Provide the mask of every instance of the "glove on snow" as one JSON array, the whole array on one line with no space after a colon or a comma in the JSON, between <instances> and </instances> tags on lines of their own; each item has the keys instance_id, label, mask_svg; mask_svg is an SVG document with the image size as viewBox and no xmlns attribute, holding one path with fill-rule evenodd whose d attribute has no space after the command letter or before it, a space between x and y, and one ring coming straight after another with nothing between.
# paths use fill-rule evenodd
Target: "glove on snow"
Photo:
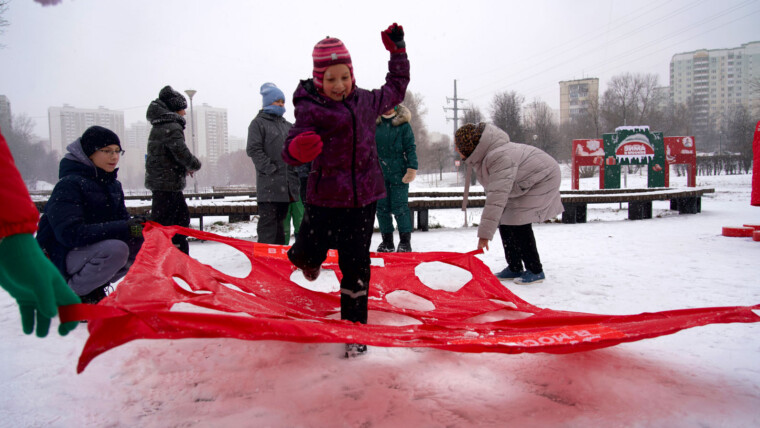
<instances>
[{"instance_id":1,"label":"glove on snow","mask_svg":"<svg viewBox=\"0 0 760 428\"><path fill-rule=\"evenodd\" d=\"M414 169L408 168L406 174L403 176L402 181L403 183L408 184L412 182L416 177L416 175L417 171Z\"/></svg>"},{"instance_id":2,"label":"glove on snow","mask_svg":"<svg viewBox=\"0 0 760 428\"><path fill-rule=\"evenodd\" d=\"M386 49L391 53L405 53L405 44L403 27L394 23L385 30L381 32L382 41Z\"/></svg>"},{"instance_id":3,"label":"glove on snow","mask_svg":"<svg viewBox=\"0 0 760 428\"><path fill-rule=\"evenodd\" d=\"M20 310L23 332L30 335L35 329L35 315L36 317L36 336L41 337L47 336L52 318L57 315L57 307L62 306L81 303L80 298L73 292L52 262L45 256L32 234L19 234L5 237L0 244L0 284L17 302ZM77 326L78 322L75 321L61 324L58 330L60 335L64 336Z\"/></svg>"},{"instance_id":4,"label":"glove on snow","mask_svg":"<svg viewBox=\"0 0 760 428\"><path fill-rule=\"evenodd\" d=\"M309 131L298 135L292 140L288 148L288 150L291 156L301 162L307 163L313 160L321 153L323 145L321 137L313 131Z\"/></svg>"}]
</instances>

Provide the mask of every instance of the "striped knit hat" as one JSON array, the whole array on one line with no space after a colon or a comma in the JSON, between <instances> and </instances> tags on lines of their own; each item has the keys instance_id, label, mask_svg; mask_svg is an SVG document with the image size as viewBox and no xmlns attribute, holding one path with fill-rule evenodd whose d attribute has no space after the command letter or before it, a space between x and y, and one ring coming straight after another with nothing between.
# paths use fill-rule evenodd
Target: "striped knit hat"
<instances>
[{"instance_id":1,"label":"striped knit hat","mask_svg":"<svg viewBox=\"0 0 760 428\"><path fill-rule=\"evenodd\" d=\"M333 65L340 64L346 64L351 74L352 82L352 86L355 87L355 80L353 70L351 57L345 45L337 38L326 37L315 45L312 55L313 59L313 80L318 90L323 91L323 80L324 74L327 68Z\"/></svg>"}]
</instances>

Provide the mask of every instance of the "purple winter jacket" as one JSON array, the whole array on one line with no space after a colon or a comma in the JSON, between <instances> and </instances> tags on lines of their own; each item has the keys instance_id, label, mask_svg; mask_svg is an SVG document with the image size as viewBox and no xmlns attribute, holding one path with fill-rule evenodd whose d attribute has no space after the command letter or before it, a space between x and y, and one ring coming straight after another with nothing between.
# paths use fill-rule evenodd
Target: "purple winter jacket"
<instances>
[{"instance_id":1,"label":"purple winter jacket","mask_svg":"<svg viewBox=\"0 0 760 428\"><path fill-rule=\"evenodd\" d=\"M376 117L402 102L410 79L409 64L406 53L391 54L386 82L381 88L370 91L356 87L344 101L334 101L317 92L312 79L302 80L293 95L295 123L290 130L282 151L283 161L296 167L303 163L289 155L289 147L294 137L305 132L312 131L318 134L323 142L323 150L312 162L308 181L306 202L318 206L336 208L351 208L360 207L386 197L384 182L374 137Z\"/></svg>"}]
</instances>

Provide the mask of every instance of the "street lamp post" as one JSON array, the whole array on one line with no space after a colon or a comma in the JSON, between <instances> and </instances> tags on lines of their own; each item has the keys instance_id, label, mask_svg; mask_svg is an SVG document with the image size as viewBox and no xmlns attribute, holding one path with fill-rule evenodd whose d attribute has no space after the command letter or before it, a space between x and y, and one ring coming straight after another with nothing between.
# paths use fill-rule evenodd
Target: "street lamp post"
<instances>
[{"instance_id":1,"label":"street lamp post","mask_svg":"<svg viewBox=\"0 0 760 428\"><path fill-rule=\"evenodd\" d=\"M723 133L722 131L723 130L719 131L719 150L718 155L720 156L722 153L722 137Z\"/></svg>"},{"instance_id":2,"label":"street lamp post","mask_svg":"<svg viewBox=\"0 0 760 428\"><path fill-rule=\"evenodd\" d=\"M192 89L188 89L184 91L188 96L190 100L191 114L191 130L193 154L198 157L196 145L195 128L195 119L193 109L193 97L197 91ZM193 173L194 183L194 191L197 195L198 191L197 177Z\"/></svg>"}]
</instances>

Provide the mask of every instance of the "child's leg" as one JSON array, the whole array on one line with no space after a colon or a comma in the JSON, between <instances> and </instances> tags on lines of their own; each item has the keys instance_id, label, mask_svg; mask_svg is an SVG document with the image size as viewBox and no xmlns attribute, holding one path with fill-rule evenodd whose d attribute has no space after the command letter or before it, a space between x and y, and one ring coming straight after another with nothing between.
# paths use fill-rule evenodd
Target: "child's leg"
<instances>
[{"instance_id":1,"label":"child's leg","mask_svg":"<svg viewBox=\"0 0 760 428\"><path fill-rule=\"evenodd\" d=\"M130 248L124 241L111 239L98 242L94 244L73 249L67 254L66 261L67 273L71 276L67 283L77 295L83 296L103 285L111 282L127 263L130 255Z\"/></svg>"},{"instance_id":2,"label":"child's leg","mask_svg":"<svg viewBox=\"0 0 760 428\"><path fill-rule=\"evenodd\" d=\"M263 243L281 245L285 244L284 225L284 220L287 214L289 202L258 202L259 218L257 226L258 242Z\"/></svg>"},{"instance_id":3,"label":"child's leg","mask_svg":"<svg viewBox=\"0 0 760 428\"><path fill-rule=\"evenodd\" d=\"M516 273L523 271L523 257L522 259L520 248L516 239L514 230L516 226L500 225L499 230L505 255L509 270Z\"/></svg>"},{"instance_id":4,"label":"child's leg","mask_svg":"<svg viewBox=\"0 0 760 428\"><path fill-rule=\"evenodd\" d=\"M291 212L294 231L294 234L298 234L300 227L304 214L304 209L305 211L304 205L302 201L297 201L291 204Z\"/></svg>"},{"instance_id":5,"label":"child's leg","mask_svg":"<svg viewBox=\"0 0 760 428\"><path fill-rule=\"evenodd\" d=\"M338 246L339 264L343 277L341 281L341 319L367 324L368 310L368 295L370 280L370 247L376 210L376 203L372 203L364 207L346 210L347 213L342 220L343 225L338 238Z\"/></svg>"},{"instance_id":6,"label":"child's leg","mask_svg":"<svg viewBox=\"0 0 760 428\"><path fill-rule=\"evenodd\" d=\"M390 194L388 192L388 196L378 201L377 204L376 213L381 234L392 234L394 230L391 214L391 201ZM388 184L390 183L386 182L386 187L387 191L390 192L389 188Z\"/></svg>"},{"instance_id":7,"label":"child's leg","mask_svg":"<svg viewBox=\"0 0 760 428\"><path fill-rule=\"evenodd\" d=\"M390 208L396 221L399 233L412 233L412 224L411 213L408 204L408 192L409 184L394 184L386 187L389 194L388 198L390 201Z\"/></svg>"},{"instance_id":8,"label":"child's leg","mask_svg":"<svg viewBox=\"0 0 760 428\"><path fill-rule=\"evenodd\" d=\"M326 256L334 237L331 233L332 224L336 216L334 213L336 209L327 208L306 204L305 211L295 242L287 254L290 261L299 269L316 269L320 267Z\"/></svg>"},{"instance_id":9,"label":"child's leg","mask_svg":"<svg viewBox=\"0 0 760 428\"><path fill-rule=\"evenodd\" d=\"M115 282L124 277L134 262L139 251L144 241L143 239L133 239L126 242L129 249L129 254L128 259L125 265L111 278L110 282Z\"/></svg>"},{"instance_id":10,"label":"child's leg","mask_svg":"<svg viewBox=\"0 0 760 428\"><path fill-rule=\"evenodd\" d=\"M290 231L291 215L293 203L289 203L288 209L287 213L283 222L284 240L285 245L289 244L290 240Z\"/></svg>"},{"instance_id":11,"label":"child's leg","mask_svg":"<svg viewBox=\"0 0 760 428\"><path fill-rule=\"evenodd\" d=\"M158 191L154 191L152 199L151 217L150 219L162 225L167 226L176 225L185 227L189 227L190 223L190 219L189 210L182 192ZM181 251L186 254L189 254L189 246L186 235L177 234L172 239L173 244Z\"/></svg>"}]
</instances>

